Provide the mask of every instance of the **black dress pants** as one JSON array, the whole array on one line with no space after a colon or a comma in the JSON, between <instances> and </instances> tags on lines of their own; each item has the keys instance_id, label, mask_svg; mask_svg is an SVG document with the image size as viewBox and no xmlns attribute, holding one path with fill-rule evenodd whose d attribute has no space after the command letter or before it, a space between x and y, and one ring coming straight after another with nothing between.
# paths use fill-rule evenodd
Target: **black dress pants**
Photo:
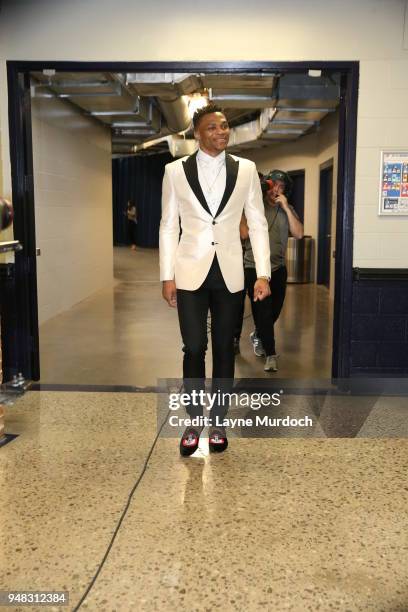
<instances>
[{"instance_id":1,"label":"black dress pants","mask_svg":"<svg viewBox=\"0 0 408 612\"><path fill-rule=\"evenodd\" d=\"M261 340L267 356L276 354L275 338L274 333L274 325L278 318L282 309L285 297L287 276L287 270L284 265L271 273L270 287L271 295L261 301L254 302L253 298L254 294L254 284L256 280L256 270L253 268L245 268L245 286L251 302L252 313L257 334Z\"/></svg>"},{"instance_id":2,"label":"black dress pants","mask_svg":"<svg viewBox=\"0 0 408 612\"><path fill-rule=\"evenodd\" d=\"M234 329L241 305L243 291L232 293L228 290L223 279L216 256L206 279L199 289L192 291L177 289L177 306L181 333L184 346L183 375L185 391L190 394L192 390L200 391L205 389L205 356L208 344L207 333L207 322L208 312L211 312L211 334L213 361L212 376L212 392L230 393L232 388L234 375ZM216 401L209 415L215 425L216 415L221 419L227 413L228 405ZM186 410L191 417L203 415L203 406L189 405Z\"/></svg>"}]
</instances>

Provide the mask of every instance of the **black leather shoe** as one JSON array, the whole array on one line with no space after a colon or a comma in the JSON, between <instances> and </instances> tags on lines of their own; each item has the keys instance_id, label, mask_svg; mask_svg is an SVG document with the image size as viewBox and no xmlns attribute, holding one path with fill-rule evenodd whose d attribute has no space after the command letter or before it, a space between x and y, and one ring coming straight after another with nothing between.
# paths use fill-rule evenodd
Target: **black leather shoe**
<instances>
[{"instance_id":1,"label":"black leather shoe","mask_svg":"<svg viewBox=\"0 0 408 612\"><path fill-rule=\"evenodd\" d=\"M224 430L220 428L212 428L209 432L209 448L210 452L222 452L226 450L228 446L228 440Z\"/></svg>"},{"instance_id":2,"label":"black leather shoe","mask_svg":"<svg viewBox=\"0 0 408 612\"><path fill-rule=\"evenodd\" d=\"M193 427L187 427L183 433L180 442L180 454L183 456L189 456L193 454L197 450L199 443L200 431Z\"/></svg>"}]
</instances>

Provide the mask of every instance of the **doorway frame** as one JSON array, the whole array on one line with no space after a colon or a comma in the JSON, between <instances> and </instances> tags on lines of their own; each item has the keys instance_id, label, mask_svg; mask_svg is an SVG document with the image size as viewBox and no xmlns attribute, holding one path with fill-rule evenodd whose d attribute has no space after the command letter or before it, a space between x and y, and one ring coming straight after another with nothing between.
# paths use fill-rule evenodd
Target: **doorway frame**
<instances>
[{"instance_id":1,"label":"doorway frame","mask_svg":"<svg viewBox=\"0 0 408 612\"><path fill-rule=\"evenodd\" d=\"M302 211L302 215L299 214L300 212L296 207L294 203L292 201L291 203L295 209L299 217L302 224L304 224L304 220L305 188L306 172L305 168L302 168L298 169L287 171L287 174L292 178L297 175L298 176L302 176L303 180L303 194ZM291 191L291 194L293 198L293 191Z\"/></svg>"},{"instance_id":2,"label":"doorway frame","mask_svg":"<svg viewBox=\"0 0 408 612\"><path fill-rule=\"evenodd\" d=\"M331 260L333 256L333 243L331 239L328 267L329 265L329 284L328 286L321 282L322 268L321 238L321 229L322 205L322 173L330 169L332 170L332 178L334 173L334 159L331 158L319 165L319 186L318 209L319 213L318 218L317 247L316 251L317 255L316 280L316 284L323 285L330 289L330 286L333 280L330 274ZM330 204L331 209L330 212L330 227L332 227L333 222L332 213L334 189L334 185L332 180L332 190Z\"/></svg>"},{"instance_id":3,"label":"doorway frame","mask_svg":"<svg viewBox=\"0 0 408 612\"><path fill-rule=\"evenodd\" d=\"M40 380L40 372L36 254L33 162L31 122L30 72L51 69L61 72L195 72L210 73L275 72L285 74L307 71L311 69L341 73L339 112L339 128L338 159L335 280L332 359L332 379L350 378L353 253L353 229L359 65L359 61L257 62L176 62L40 61L8 60L7 64L9 139L12 185L12 197L14 208L14 237L23 244L23 250L15 257L15 287L16 319L19 323L15 331L17 363L10 369L22 372L26 379Z\"/></svg>"}]
</instances>

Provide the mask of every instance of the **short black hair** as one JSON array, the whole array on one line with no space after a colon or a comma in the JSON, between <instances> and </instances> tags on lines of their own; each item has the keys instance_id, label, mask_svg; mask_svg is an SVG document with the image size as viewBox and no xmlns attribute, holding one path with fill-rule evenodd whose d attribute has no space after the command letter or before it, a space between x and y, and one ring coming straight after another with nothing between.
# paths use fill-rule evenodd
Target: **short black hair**
<instances>
[{"instance_id":1,"label":"short black hair","mask_svg":"<svg viewBox=\"0 0 408 612\"><path fill-rule=\"evenodd\" d=\"M211 114L214 113L219 112L223 113L223 109L219 106L213 103L212 103L207 104L207 105L196 110L193 116L193 126L194 130L197 128L201 118L207 114Z\"/></svg>"}]
</instances>

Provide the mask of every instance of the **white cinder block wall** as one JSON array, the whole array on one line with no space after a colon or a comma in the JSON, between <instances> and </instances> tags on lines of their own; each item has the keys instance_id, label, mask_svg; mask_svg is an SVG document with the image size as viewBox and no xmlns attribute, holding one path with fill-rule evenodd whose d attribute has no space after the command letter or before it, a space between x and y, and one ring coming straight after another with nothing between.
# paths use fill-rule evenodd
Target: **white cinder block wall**
<instances>
[{"instance_id":1,"label":"white cinder block wall","mask_svg":"<svg viewBox=\"0 0 408 612\"><path fill-rule=\"evenodd\" d=\"M267 61L358 60L360 64L360 95L358 125L354 265L368 267L408 267L408 218L390 219L378 217L379 154L382 147L408 146L408 33L404 36L406 0L311 0L307 3L302 0L255 0L250 4L245 0L207 0L204 4L196 5L187 0L170 3L165 0L141 3L130 0L89 0L83 2L68 0L18 0L3 0L0 17L0 99L5 196L11 195L8 141L6 59L74 60L79 61L111 60L134 61L229 61L252 60Z\"/></svg>"},{"instance_id":2,"label":"white cinder block wall","mask_svg":"<svg viewBox=\"0 0 408 612\"><path fill-rule=\"evenodd\" d=\"M361 63L360 91L358 111L357 154L356 173L354 265L362 267L399 268L408 267L408 217L395 217L378 217L379 195L380 151L386 148L408 150L408 61L384 61L365 61Z\"/></svg>"},{"instance_id":3,"label":"white cinder block wall","mask_svg":"<svg viewBox=\"0 0 408 612\"><path fill-rule=\"evenodd\" d=\"M83 116L69 103L54 99L32 99L32 118L36 235L36 244L42 251L37 261L39 321L43 322L74 305L98 290L112 283L113 271L111 174L110 131Z\"/></svg>"}]
</instances>

